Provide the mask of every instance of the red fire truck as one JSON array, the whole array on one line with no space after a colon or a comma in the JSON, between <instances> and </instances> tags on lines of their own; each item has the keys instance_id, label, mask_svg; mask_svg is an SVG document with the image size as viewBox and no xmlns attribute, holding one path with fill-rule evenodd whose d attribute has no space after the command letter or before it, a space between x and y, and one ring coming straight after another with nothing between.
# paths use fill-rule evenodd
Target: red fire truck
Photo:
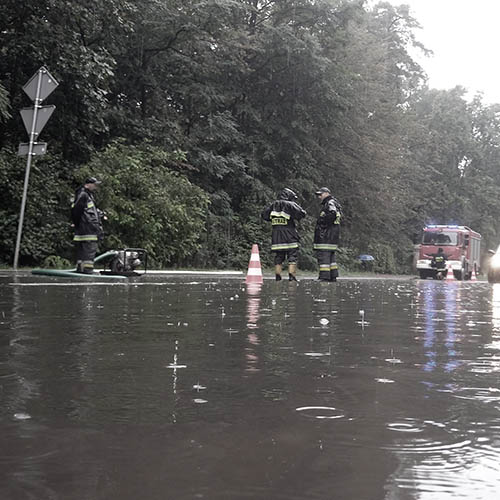
<instances>
[{"instance_id":1,"label":"red fire truck","mask_svg":"<svg viewBox=\"0 0 500 500\"><path fill-rule=\"evenodd\" d=\"M421 279L431 277L436 279L437 275L437 268L431 265L432 261L432 256L437 253L439 248L441 248L446 257L446 268L451 264L455 278L459 280L463 279L467 280L471 278L472 271L479 272L480 264L480 251L481 235L466 226L450 225L428 225L423 229L423 233L416 267Z\"/></svg>"}]
</instances>

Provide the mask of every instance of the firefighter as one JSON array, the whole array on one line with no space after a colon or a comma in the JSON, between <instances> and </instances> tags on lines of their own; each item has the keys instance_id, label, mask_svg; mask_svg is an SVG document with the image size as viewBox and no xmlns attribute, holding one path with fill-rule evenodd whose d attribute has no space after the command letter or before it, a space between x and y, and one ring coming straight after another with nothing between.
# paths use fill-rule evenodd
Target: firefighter
<instances>
[{"instance_id":1,"label":"firefighter","mask_svg":"<svg viewBox=\"0 0 500 500\"><path fill-rule=\"evenodd\" d=\"M338 267L336 262L335 253L338 248L340 229L340 220L341 216L340 205L336 201L327 187L322 187L315 193L319 198L321 202L321 211L316 223L313 246L318 261L319 269L319 281L336 281L338 276Z\"/></svg>"},{"instance_id":2,"label":"firefighter","mask_svg":"<svg viewBox=\"0 0 500 500\"><path fill-rule=\"evenodd\" d=\"M72 219L75 229L75 234L73 239L76 245L77 261L77 272L87 274L92 274L94 266L94 259L97 252L98 242L103 236L103 230L101 220L105 215L97 208L94 195L100 183L95 177L90 177L85 180L85 183L76 190L71 212Z\"/></svg>"},{"instance_id":3,"label":"firefighter","mask_svg":"<svg viewBox=\"0 0 500 500\"><path fill-rule=\"evenodd\" d=\"M428 255L428 256L432 257L431 263L431 267L433 267L437 269L445 269L445 264L447 260L447 257L442 248L438 248L438 252Z\"/></svg>"},{"instance_id":4,"label":"firefighter","mask_svg":"<svg viewBox=\"0 0 500 500\"><path fill-rule=\"evenodd\" d=\"M438 252L431 254L426 254L426 256L432 258L431 263L431 267L437 270L436 276L438 279L442 279L444 271L446 270L446 266L447 256L444 252L442 248L438 248Z\"/></svg>"},{"instance_id":5,"label":"firefighter","mask_svg":"<svg viewBox=\"0 0 500 500\"><path fill-rule=\"evenodd\" d=\"M290 281L297 281L296 277L299 243L300 239L295 224L295 222L305 217L306 213L295 201L298 197L290 188L284 188L279 194L278 199L265 209L261 213L262 218L267 221L271 221L272 227L272 241L271 250L274 254L275 274L276 281L281 281L282 266L283 262L288 258L288 272Z\"/></svg>"}]
</instances>

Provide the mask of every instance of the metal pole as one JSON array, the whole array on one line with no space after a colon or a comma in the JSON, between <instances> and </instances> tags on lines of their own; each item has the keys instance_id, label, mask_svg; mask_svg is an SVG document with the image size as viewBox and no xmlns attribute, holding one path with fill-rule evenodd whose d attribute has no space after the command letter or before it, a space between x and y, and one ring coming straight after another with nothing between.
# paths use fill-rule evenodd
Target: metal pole
<instances>
[{"instance_id":1,"label":"metal pole","mask_svg":"<svg viewBox=\"0 0 500 500\"><path fill-rule=\"evenodd\" d=\"M41 106L39 104L43 69L39 68L38 75L37 88L34 106L33 120L31 129L29 146L25 176L22 200L18 225L18 229L16 243L13 267L17 271L19 255L22 232L25 208L26 203L32 157L33 155L33 150L35 139L35 130L38 110Z\"/></svg>"}]
</instances>

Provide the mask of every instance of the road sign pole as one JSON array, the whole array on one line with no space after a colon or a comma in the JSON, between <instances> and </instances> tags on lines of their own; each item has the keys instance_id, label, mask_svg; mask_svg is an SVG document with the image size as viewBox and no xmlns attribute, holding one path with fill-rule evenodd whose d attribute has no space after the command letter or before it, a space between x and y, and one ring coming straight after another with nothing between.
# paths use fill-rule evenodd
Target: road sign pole
<instances>
[{"instance_id":1,"label":"road sign pole","mask_svg":"<svg viewBox=\"0 0 500 500\"><path fill-rule=\"evenodd\" d=\"M40 108L40 94L42 79L44 68L40 68L38 71L38 75L36 95L34 105L33 121L31 126L29 148L27 157L27 161L23 191L18 227L15 250L13 268L17 271L19 256L20 246L22 234L24 216L25 210L31 165L33 153L33 148L35 140L35 130L36 126L38 109Z\"/></svg>"}]
</instances>

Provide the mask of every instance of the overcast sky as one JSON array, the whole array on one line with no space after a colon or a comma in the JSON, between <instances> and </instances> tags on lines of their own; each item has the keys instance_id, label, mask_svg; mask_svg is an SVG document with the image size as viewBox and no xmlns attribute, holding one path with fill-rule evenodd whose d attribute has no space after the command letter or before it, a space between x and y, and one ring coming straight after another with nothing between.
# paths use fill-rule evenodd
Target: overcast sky
<instances>
[{"instance_id":1,"label":"overcast sky","mask_svg":"<svg viewBox=\"0 0 500 500\"><path fill-rule=\"evenodd\" d=\"M394 5L406 4L410 6L411 12L423 28L416 32L418 39L435 54L428 58L418 59L428 74L430 87L448 89L460 84L474 93L479 90L484 93L483 101L487 104L500 103L500 0L388 0Z\"/></svg>"}]
</instances>

